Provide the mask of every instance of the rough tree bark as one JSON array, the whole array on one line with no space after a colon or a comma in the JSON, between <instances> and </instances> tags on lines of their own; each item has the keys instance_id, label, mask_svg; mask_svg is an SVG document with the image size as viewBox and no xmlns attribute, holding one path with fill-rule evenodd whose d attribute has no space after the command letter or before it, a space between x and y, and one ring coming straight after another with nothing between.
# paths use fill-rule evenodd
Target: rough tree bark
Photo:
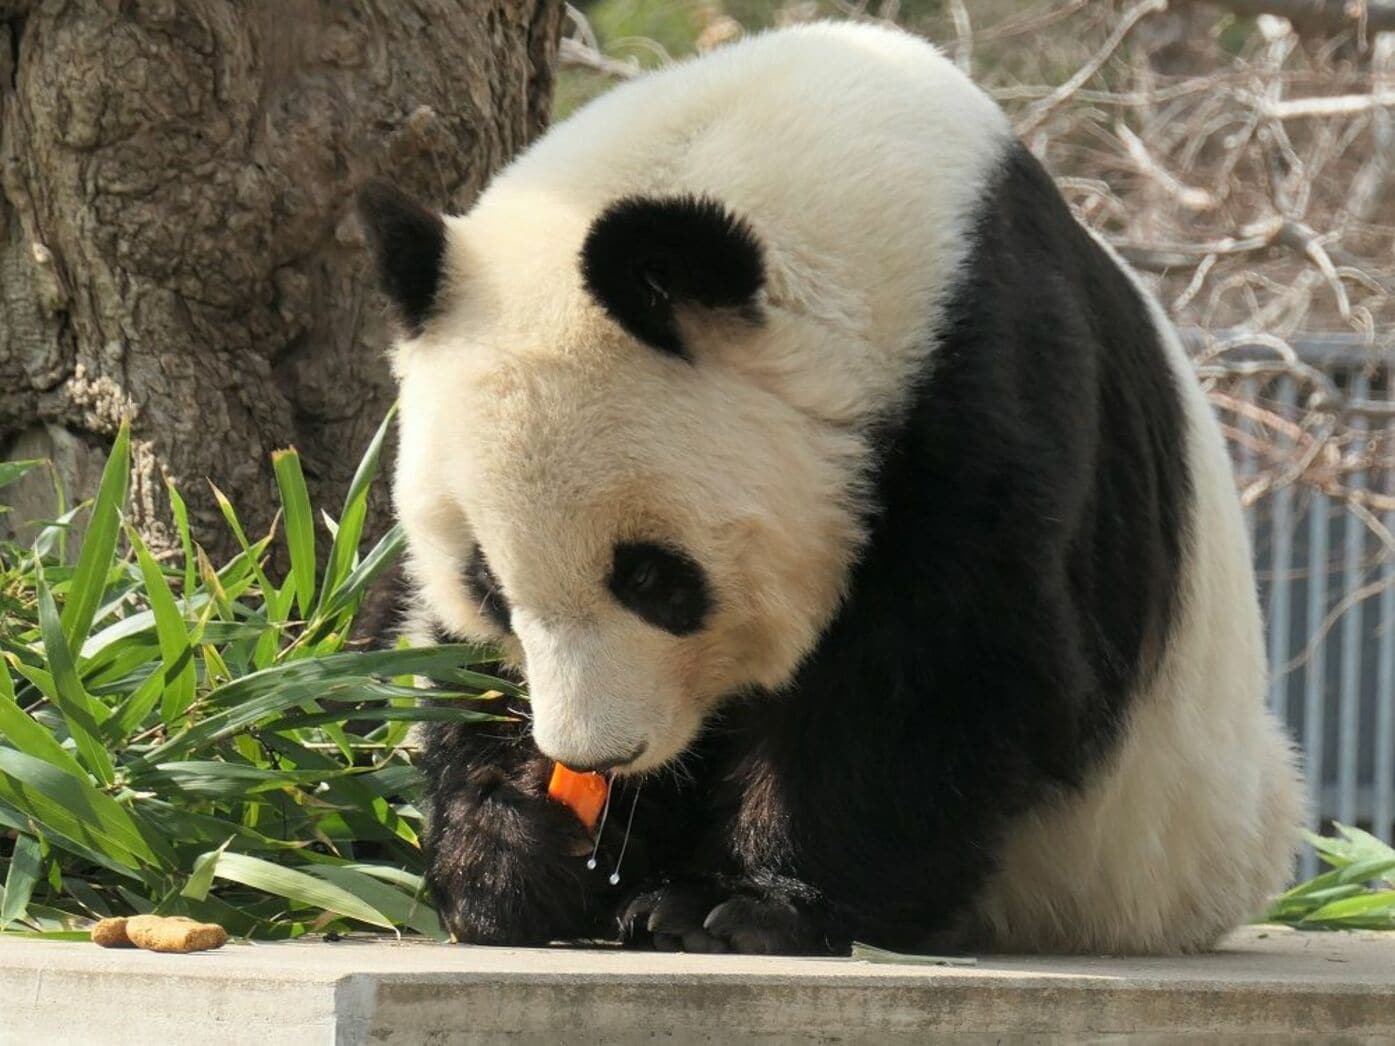
<instances>
[{"instance_id":1,"label":"rough tree bark","mask_svg":"<svg viewBox=\"0 0 1395 1046\"><path fill-rule=\"evenodd\" d=\"M449 208L465 207L493 172L543 127L549 108L563 0L0 0L0 456L53 456L75 492L87 491L123 414L131 415L136 443L133 510L137 525L165 544L163 479L187 492L199 538L223 548L224 532L202 478L214 480L256 525L269 522L274 495L268 456L277 446L298 446L318 504L337 505L361 450L392 399L385 360L387 313L371 287L350 200L358 184L373 173L385 173L422 198Z\"/></svg>"}]
</instances>

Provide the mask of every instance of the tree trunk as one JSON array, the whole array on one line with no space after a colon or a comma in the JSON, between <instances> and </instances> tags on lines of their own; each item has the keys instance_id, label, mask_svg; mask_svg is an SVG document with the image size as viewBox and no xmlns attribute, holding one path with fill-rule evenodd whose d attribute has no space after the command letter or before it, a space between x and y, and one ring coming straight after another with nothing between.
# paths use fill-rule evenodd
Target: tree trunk
<instances>
[{"instance_id":1,"label":"tree trunk","mask_svg":"<svg viewBox=\"0 0 1395 1046\"><path fill-rule=\"evenodd\" d=\"M227 536L203 480L211 479L232 498L249 526L266 526L275 500L269 457L278 446L299 447L316 504L335 511L362 449L393 398L386 362L387 313L371 282L352 205L353 191L369 175L382 174L445 209L465 208L493 172L542 129L548 114L563 3L553 0L0 0L0 457L52 456L75 496L85 496L123 414L131 416L135 443L132 510L136 523L162 546L170 543L162 481L170 479L186 494L199 539L225 549ZM38 479L12 515L49 510Z\"/></svg>"}]
</instances>

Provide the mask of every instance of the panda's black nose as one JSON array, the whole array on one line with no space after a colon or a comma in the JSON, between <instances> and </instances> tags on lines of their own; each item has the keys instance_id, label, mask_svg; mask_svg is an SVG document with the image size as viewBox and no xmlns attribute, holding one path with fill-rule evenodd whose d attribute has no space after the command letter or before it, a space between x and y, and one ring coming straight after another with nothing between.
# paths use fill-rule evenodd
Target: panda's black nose
<instances>
[{"instance_id":1,"label":"panda's black nose","mask_svg":"<svg viewBox=\"0 0 1395 1046\"><path fill-rule=\"evenodd\" d=\"M617 758L592 762L584 765L567 762L568 769L582 773L591 772L604 773L633 762L641 756L647 747L647 743L642 743L627 755Z\"/></svg>"}]
</instances>

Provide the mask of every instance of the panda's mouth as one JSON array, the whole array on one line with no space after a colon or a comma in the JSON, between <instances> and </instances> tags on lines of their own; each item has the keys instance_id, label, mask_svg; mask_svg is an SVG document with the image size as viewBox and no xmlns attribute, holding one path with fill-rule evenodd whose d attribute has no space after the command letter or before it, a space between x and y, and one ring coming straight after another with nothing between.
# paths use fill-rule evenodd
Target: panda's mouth
<instances>
[{"instance_id":1,"label":"panda's mouth","mask_svg":"<svg viewBox=\"0 0 1395 1046\"><path fill-rule=\"evenodd\" d=\"M626 755L611 759L596 760L588 762L584 765L568 762L567 767L572 770L581 773L589 772L604 773L623 770L637 761L648 748L647 742L642 742Z\"/></svg>"}]
</instances>

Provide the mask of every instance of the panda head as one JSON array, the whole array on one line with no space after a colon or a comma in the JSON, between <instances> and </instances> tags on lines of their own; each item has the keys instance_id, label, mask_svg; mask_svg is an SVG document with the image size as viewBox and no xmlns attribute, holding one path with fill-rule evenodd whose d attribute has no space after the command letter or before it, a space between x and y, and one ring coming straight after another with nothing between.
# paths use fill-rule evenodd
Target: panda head
<instances>
[{"instance_id":1,"label":"panda head","mask_svg":"<svg viewBox=\"0 0 1395 1046\"><path fill-rule=\"evenodd\" d=\"M751 224L708 196L632 196L589 204L523 191L490 193L465 217L436 216L386 185L372 184L360 196L361 217L404 333L393 355L401 392L401 440L394 495L409 541L409 566L424 614L446 634L495 640L528 679L534 739L544 754L571 765L641 773L678 758L722 699L746 690L776 690L789 679L835 611L862 531L855 494L864 444L845 427L818 416L752 358L787 366L799 340L768 302L766 251Z\"/></svg>"}]
</instances>

